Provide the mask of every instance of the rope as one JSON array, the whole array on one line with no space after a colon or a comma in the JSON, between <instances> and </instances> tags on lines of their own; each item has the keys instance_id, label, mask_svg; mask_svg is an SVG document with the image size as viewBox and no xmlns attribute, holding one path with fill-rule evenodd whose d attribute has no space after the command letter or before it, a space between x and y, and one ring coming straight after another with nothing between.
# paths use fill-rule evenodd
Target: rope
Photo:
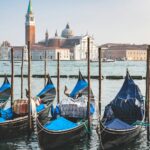
<instances>
[{"instance_id":1,"label":"rope","mask_svg":"<svg viewBox=\"0 0 150 150\"><path fill-rule=\"evenodd\" d=\"M132 124L133 126L140 125L146 127L150 126L150 123L140 121L136 121L136 122Z\"/></svg>"},{"instance_id":2,"label":"rope","mask_svg":"<svg viewBox=\"0 0 150 150\"><path fill-rule=\"evenodd\" d=\"M88 130L88 128L86 124L87 123L83 123L84 127L85 127L86 133L90 134L91 133L91 129Z\"/></svg>"},{"instance_id":3,"label":"rope","mask_svg":"<svg viewBox=\"0 0 150 150\"><path fill-rule=\"evenodd\" d=\"M99 136L98 135L99 138L101 149L104 150L104 145L103 147L102 139L101 135L102 133L105 129L104 128L101 132L100 126L97 126L97 130L96 130Z\"/></svg>"}]
</instances>

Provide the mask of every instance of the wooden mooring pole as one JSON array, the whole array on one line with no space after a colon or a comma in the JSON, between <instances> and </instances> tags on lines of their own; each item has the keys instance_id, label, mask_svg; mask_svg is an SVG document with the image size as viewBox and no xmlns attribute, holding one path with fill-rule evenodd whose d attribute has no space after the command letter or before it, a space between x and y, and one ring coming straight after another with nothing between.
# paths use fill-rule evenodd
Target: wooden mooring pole
<instances>
[{"instance_id":1,"label":"wooden mooring pole","mask_svg":"<svg viewBox=\"0 0 150 150\"><path fill-rule=\"evenodd\" d=\"M98 50L99 64L99 118L100 116L99 120L101 117L101 76L102 78L101 70L101 49L99 46Z\"/></svg>"},{"instance_id":2,"label":"wooden mooring pole","mask_svg":"<svg viewBox=\"0 0 150 150\"><path fill-rule=\"evenodd\" d=\"M14 95L14 51L12 47L11 50L11 109L13 105Z\"/></svg>"},{"instance_id":3,"label":"wooden mooring pole","mask_svg":"<svg viewBox=\"0 0 150 150\"><path fill-rule=\"evenodd\" d=\"M87 43L87 56L88 60L87 58L88 70L87 69L88 73L88 108L87 106L88 110L87 108L88 114L88 129L90 132L91 126L90 113L90 104L91 94L90 81L90 39L88 36Z\"/></svg>"},{"instance_id":4,"label":"wooden mooring pole","mask_svg":"<svg viewBox=\"0 0 150 150\"><path fill-rule=\"evenodd\" d=\"M22 50L22 58L21 71L21 100L23 97L23 74L24 60L24 47Z\"/></svg>"},{"instance_id":5,"label":"wooden mooring pole","mask_svg":"<svg viewBox=\"0 0 150 150\"><path fill-rule=\"evenodd\" d=\"M146 76L147 74L146 87L146 109L145 107L146 111L146 120L148 125L147 126L147 140L150 141L150 125L149 127L150 121L150 46L149 44L147 51L147 72Z\"/></svg>"},{"instance_id":6,"label":"wooden mooring pole","mask_svg":"<svg viewBox=\"0 0 150 150\"><path fill-rule=\"evenodd\" d=\"M58 51L57 56L57 103L61 102L60 101L60 53Z\"/></svg>"},{"instance_id":7,"label":"wooden mooring pole","mask_svg":"<svg viewBox=\"0 0 150 150\"><path fill-rule=\"evenodd\" d=\"M31 48L30 41L28 41L28 90L29 94L28 101L28 119L29 131L28 129L29 133L29 135L32 128L31 112Z\"/></svg>"},{"instance_id":8,"label":"wooden mooring pole","mask_svg":"<svg viewBox=\"0 0 150 150\"><path fill-rule=\"evenodd\" d=\"M46 82L47 74L47 53L45 49L45 53L44 66L44 76L45 74L44 81L44 86L46 86Z\"/></svg>"}]
</instances>

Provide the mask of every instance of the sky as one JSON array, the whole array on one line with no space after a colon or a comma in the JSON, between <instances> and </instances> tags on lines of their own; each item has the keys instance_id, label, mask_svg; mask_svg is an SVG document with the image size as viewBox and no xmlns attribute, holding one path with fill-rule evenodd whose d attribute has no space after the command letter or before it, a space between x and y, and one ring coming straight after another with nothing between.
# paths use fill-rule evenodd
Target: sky
<instances>
[{"instance_id":1,"label":"sky","mask_svg":"<svg viewBox=\"0 0 150 150\"><path fill-rule=\"evenodd\" d=\"M39 41L45 38L45 32L47 28L50 37L54 36L56 29L59 35L65 27L68 22L73 30L75 35L83 35L87 33L94 36L96 44L100 45L106 43L121 43L144 44L150 44L150 0L32 0L33 10L35 16L36 26L36 41ZM0 19L1 17L0 26L0 43L5 40L7 40L13 45L25 45L25 17L27 10L29 0L0 0Z\"/></svg>"}]
</instances>

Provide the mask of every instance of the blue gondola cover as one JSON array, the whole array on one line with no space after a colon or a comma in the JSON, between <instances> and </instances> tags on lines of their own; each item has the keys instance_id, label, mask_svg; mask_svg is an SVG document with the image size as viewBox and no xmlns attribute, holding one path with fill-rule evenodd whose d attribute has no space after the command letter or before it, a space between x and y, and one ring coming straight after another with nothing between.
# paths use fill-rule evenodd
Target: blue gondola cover
<instances>
[{"instance_id":1,"label":"blue gondola cover","mask_svg":"<svg viewBox=\"0 0 150 150\"><path fill-rule=\"evenodd\" d=\"M45 109L45 105L44 104L40 104L40 105L36 107L36 110L38 113Z\"/></svg>"},{"instance_id":2,"label":"blue gondola cover","mask_svg":"<svg viewBox=\"0 0 150 150\"><path fill-rule=\"evenodd\" d=\"M90 104L90 114L93 115L95 111L95 108L93 104Z\"/></svg>"},{"instance_id":3,"label":"blue gondola cover","mask_svg":"<svg viewBox=\"0 0 150 150\"><path fill-rule=\"evenodd\" d=\"M1 109L1 117L4 119L8 120L13 118L13 112L12 108L9 108L5 110Z\"/></svg>"},{"instance_id":4,"label":"blue gondola cover","mask_svg":"<svg viewBox=\"0 0 150 150\"><path fill-rule=\"evenodd\" d=\"M106 127L110 129L121 130L134 128L132 126L124 122L117 118L115 119L114 119L109 122L107 122Z\"/></svg>"},{"instance_id":5,"label":"blue gondola cover","mask_svg":"<svg viewBox=\"0 0 150 150\"><path fill-rule=\"evenodd\" d=\"M78 93L82 90L88 87L88 84L82 76L81 72L79 72L79 78L76 84L76 85L70 94L70 97L75 98Z\"/></svg>"},{"instance_id":6,"label":"blue gondola cover","mask_svg":"<svg viewBox=\"0 0 150 150\"><path fill-rule=\"evenodd\" d=\"M0 117L0 123L2 123L6 121L4 118Z\"/></svg>"},{"instance_id":7,"label":"blue gondola cover","mask_svg":"<svg viewBox=\"0 0 150 150\"><path fill-rule=\"evenodd\" d=\"M55 109L53 105L51 105L51 115L53 118L57 118L58 115L61 115L61 112L59 106L57 105Z\"/></svg>"},{"instance_id":8,"label":"blue gondola cover","mask_svg":"<svg viewBox=\"0 0 150 150\"><path fill-rule=\"evenodd\" d=\"M63 117L60 117L44 125L45 128L49 130L57 131L68 130L74 128L78 126L77 124L72 122L68 120Z\"/></svg>"},{"instance_id":9,"label":"blue gondola cover","mask_svg":"<svg viewBox=\"0 0 150 150\"><path fill-rule=\"evenodd\" d=\"M46 85L42 91L36 96L39 97L44 94L49 90L55 88L53 84L50 84Z\"/></svg>"},{"instance_id":10,"label":"blue gondola cover","mask_svg":"<svg viewBox=\"0 0 150 150\"><path fill-rule=\"evenodd\" d=\"M144 111L144 107L143 109L144 104L143 97L140 90L136 84L134 82L130 76L128 70L122 87L117 95L113 101L112 101L106 106L104 114L104 118L107 118L107 120L111 120L112 119L117 118L129 124L131 124L137 121L137 120L141 120L143 119Z\"/></svg>"},{"instance_id":11,"label":"blue gondola cover","mask_svg":"<svg viewBox=\"0 0 150 150\"><path fill-rule=\"evenodd\" d=\"M2 92L6 90L11 88L11 86L6 76L5 79L5 80L3 84L0 88L0 92Z\"/></svg>"}]
</instances>

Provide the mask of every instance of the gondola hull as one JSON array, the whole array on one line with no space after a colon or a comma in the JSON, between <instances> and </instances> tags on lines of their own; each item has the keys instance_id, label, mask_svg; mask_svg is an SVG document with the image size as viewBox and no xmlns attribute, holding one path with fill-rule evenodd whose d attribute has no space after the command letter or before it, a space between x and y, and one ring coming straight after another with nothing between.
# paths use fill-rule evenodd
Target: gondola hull
<instances>
[{"instance_id":1,"label":"gondola hull","mask_svg":"<svg viewBox=\"0 0 150 150\"><path fill-rule=\"evenodd\" d=\"M9 99L10 95L11 89L7 89L7 90L2 91L4 92L0 92L0 101L3 102L7 101Z\"/></svg>"},{"instance_id":2,"label":"gondola hull","mask_svg":"<svg viewBox=\"0 0 150 150\"><path fill-rule=\"evenodd\" d=\"M109 149L117 147L121 145L127 144L128 143L134 140L136 136L138 136L140 132L141 128L141 126L137 126L131 129L123 130L117 130L109 129L103 126L102 122L100 128L101 128L99 136L100 134L101 138L100 136L101 139L103 148L105 149Z\"/></svg>"},{"instance_id":3,"label":"gondola hull","mask_svg":"<svg viewBox=\"0 0 150 150\"><path fill-rule=\"evenodd\" d=\"M39 144L41 149L45 150L54 149L52 148L57 148L69 142L75 141L80 139L81 137L85 136L86 132L87 132L86 129L85 125L83 124L73 129L67 130L68 131L55 132L47 130L41 125L38 119L37 120L37 125Z\"/></svg>"},{"instance_id":4,"label":"gondola hull","mask_svg":"<svg viewBox=\"0 0 150 150\"><path fill-rule=\"evenodd\" d=\"M7 122L0 123L0 140L2 140L16 138L26 135L27 135L28 131L27 133L28 129L28 117L27 115L23 117L17 117L16 119L5 121ZM39 111L39 116L42 112L43 118L40 119L42 119L46 118L44 117L47 116L49 112L50 106L47 107L47 108L40 112ZM34 127L34 125L32 128L33 131ZM43 119L42 121L44 121Z\"/></svg>"},{"instance_id":5,"label":"gondola hull","mask_svg":"<svg viewBox=\"0 0 150 150\"><path fill-rule=\"evenodd\" d=\"M8 80L7 76L6 75L3 83L1 87L0 88L0 102L1 104L5 104L5 101L6 103L9 98L11 93L11 86Z\"/></svg>"},{"instance_id":6,"label":"gondola hull","mask_svg":"<svg viewBox=\"0 0 150 150\"><path fill-rule=\"evenodd\" d=\"M42 103L46 104L47 105L48 105L53 102L56 96L56 89L54 88L49 90L44 94L39 97L42 99Z\"/></svg>"},{"instance_id":7,"label":"gondola hull","mask_svg":"<svg viewBox=\"0 0 150 150\"><path fill-rule=\"evenodd\" d=\"M26 134L28 129L28 117L26 116L24 117L20 117L16 119L7 121L3 123L0 123L0 140L10 139L12 138L16 138L22 136Z\"/></svg>"},{"instance_id":8,"label":"gondola hull","mask_svg":"<svg viewBox=\"0 0 150 150\"><path fill-rule=\"evenodd\" d=\"M42 103L48 105L53 102L56 96L56 90L54 85L52 81L50 76L48 76L48 80L46 85L45 86L40 92L41 93L37 94L37 98L38 96L42 101Z\"/></svg>"}]
</instances>

